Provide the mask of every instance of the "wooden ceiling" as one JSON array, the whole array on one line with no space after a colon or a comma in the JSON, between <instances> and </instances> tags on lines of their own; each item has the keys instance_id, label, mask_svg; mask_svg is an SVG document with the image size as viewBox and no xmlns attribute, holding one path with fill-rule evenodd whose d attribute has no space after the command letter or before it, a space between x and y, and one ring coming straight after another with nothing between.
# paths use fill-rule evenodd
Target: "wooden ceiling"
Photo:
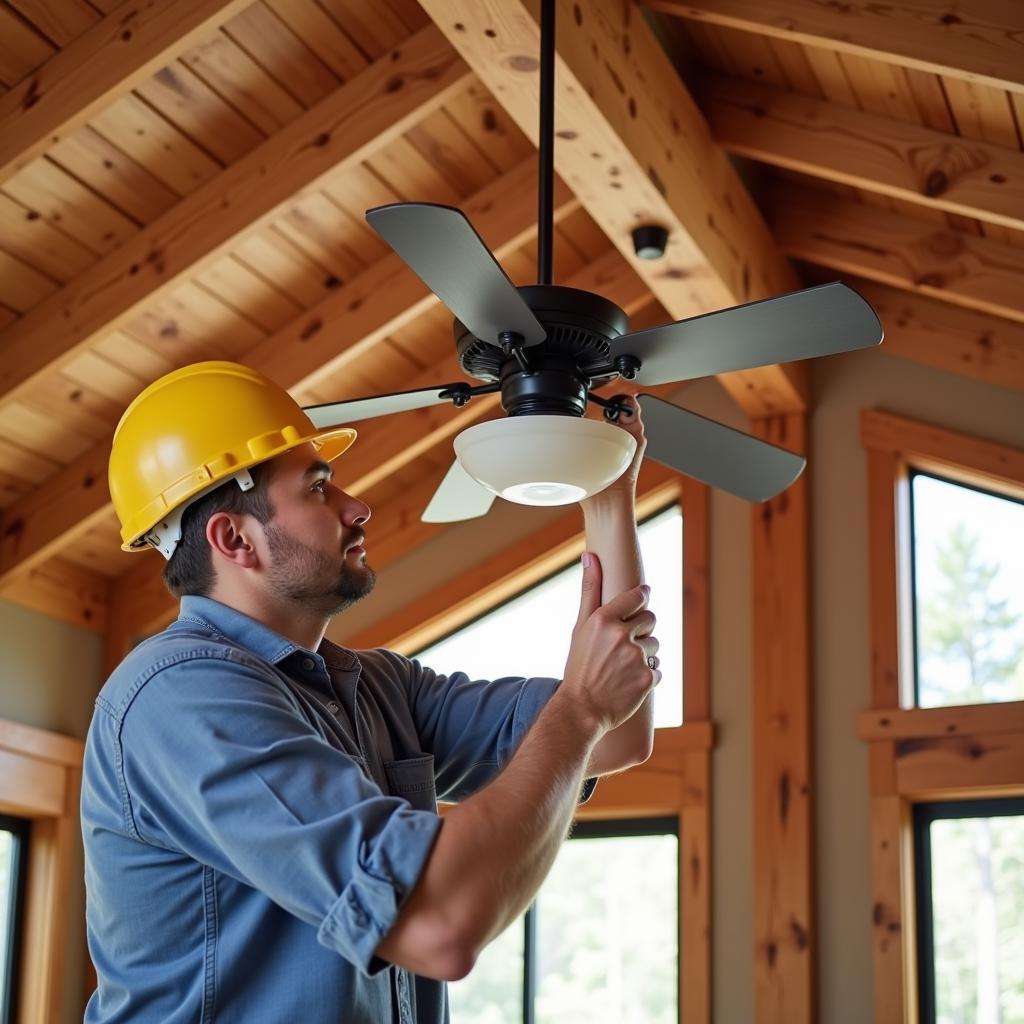
<instances>
[{"instance_id":1,"label":"wooden ceiling","mask_svg":"<svg viewBox=\"0 0 1024 1024\"><path fill-rule=\"evenodd\" d=\"M267 373L308 403L458 380L449 315L365 224L362 211L379 203L420 199L462 207L517 284L534 281L538 2L528 0L198 0L3 0L0 17L0 596L102 632L115 613L124 628L142 629L170 613L157 555L123 555L105 483L111 431L125 406L150 380L175 367L204 358L237 358ZM642 327L841 277L858 287L883 315L886 352L1024 391L1024 5L1014 0L905 0L897 5L809 0L653 0L645 7L621 0L559 0L555 281L595 290L621 304ZM346 486L373 505L374 564L380 568L441 528L417 520L451 458L450 438L469 421L496 414L494 398L366 422L345 468ZM752 417L808 407L807 367L788 365L726 376L722 383ZM647 263L633 257L629 231L648 221L672 231L666 257Z\"/></svg>"}]
</instances>

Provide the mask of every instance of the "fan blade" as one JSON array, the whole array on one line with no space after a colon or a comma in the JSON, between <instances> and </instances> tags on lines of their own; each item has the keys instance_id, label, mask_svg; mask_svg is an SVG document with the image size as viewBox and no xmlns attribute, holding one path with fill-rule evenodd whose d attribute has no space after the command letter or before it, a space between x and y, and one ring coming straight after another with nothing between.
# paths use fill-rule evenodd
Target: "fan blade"
<instances>
[{"instance_id":1,"label":"fan blade","mask_svg":"<svg viewBox=\"0 0 1024 1024\"><path fill-rule=\"evenodd\" d=\"M452 522L466 520L487 514L496 496L480 484L464 470L459 462L455 460L422 514L421 519L425 522Z\"/></svg>"},{"instance_id":2,"label":"fan blade","mask_svg":"<svg viewBox=\"0 0 1024 1024\"><path fill-rule=\"evenodd\" d=\"M803 457L651 396L640 394L639 398L647 442L646 455L689 476L752 502L761 502L775 496L795 481L807 463Z\"/></svg>"},{"instance_id":3,"label":"fan blade","mask_svg":"<svg viewBox=\"0 0 1024 1024\"><path fill-rule=\"evenodd\" d=\"M466 388L464 384L442 384L433 387L371 397L304 407L306 413L316 428L324 428L343 425L365 419L422 408L451 400L443 394L450 388Z\"/></svg>"},{"instance_id":4,"label":"fan blade","mask_svg":"<svg viewBox=\"0 0 1024 1024\"><path fill-rule=\"evenodd\" d=\"M462 323L480 340L500 347L499 336L504 332L514 332L522 337L524 347L539 344L546 336L545 330L463 213L453 207L424 203L399 203L366 210L366 220Z\"/></svg>"},{"instance_id":5,"label":"fan blade","mask_svg":"<svg viewBox=\"0 0 1024 1024\"><path fill-rule=\"evenodd\" d=\"M621 336L611 342L611 361L621 354L635 355L642 365L634 380L642 386L699 378L715 374L845 352L878 345L884 336L881 324L872 307L857 292L840 282L834 282Z\"/></svg>"}]
</instances>

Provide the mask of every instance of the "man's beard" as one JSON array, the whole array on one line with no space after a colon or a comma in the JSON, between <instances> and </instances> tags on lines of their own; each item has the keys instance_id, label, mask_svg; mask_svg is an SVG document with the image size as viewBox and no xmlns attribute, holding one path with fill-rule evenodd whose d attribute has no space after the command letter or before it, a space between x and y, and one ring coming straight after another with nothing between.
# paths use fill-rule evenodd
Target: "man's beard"
<instances>
[{"instance_id":1,"label":"man's beard","mask_svg":"<svg viewBox=\"0 0 1024 1024\"><path fill-rule=\"evenodd\" d=\"M277 527L267 524L264 527L272 559L267 575L267 582L277 595L308 610L316 611L326 618L333 617L370 593L376 581L375 572L364 563L357 565L351 564L341 551L340 569L336 559L327 553L307 545Z\"/></svg>"}]
</instances>

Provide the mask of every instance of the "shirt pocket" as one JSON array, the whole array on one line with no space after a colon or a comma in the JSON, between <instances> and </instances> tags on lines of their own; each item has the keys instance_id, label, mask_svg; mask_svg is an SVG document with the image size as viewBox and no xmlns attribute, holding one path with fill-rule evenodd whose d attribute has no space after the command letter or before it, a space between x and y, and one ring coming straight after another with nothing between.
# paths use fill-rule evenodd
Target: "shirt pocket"
<instances>
[{"instance_id":1,"label":"shirt pocket","mask_svg":"<svg viewBox=\"0 0 1024 1024\"><path fill-rule=\"evenodd\" d=\"M425 754L415 758L385 762L383 766L390 794L406 799L414 809L428 811L436 813L437 808L434 769L434 755Z\"/></svg>"}]
</instances>

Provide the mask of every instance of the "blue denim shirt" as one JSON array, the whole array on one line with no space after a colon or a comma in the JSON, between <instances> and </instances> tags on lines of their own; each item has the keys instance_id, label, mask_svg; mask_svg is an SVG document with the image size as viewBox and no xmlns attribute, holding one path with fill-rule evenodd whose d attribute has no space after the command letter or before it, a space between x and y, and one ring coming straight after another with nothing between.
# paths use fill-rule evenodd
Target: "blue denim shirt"
<instances>
[{"instance_id":1,"label":"blue denim shirt","mask_svg":"<svg viewBox=\"0 0 1024 1024\"><path fill-rule=\"evenodd\" d=\"M86 1022L215 1022L300 1022L304 1024L440 1024L448 1019L445 985L393 966L373 955L419 876L440 827L434 796L457 801L486 784L509 758L556 685L556 680L505 678L485 683L457 673L445 677L387 650L351 652L324 640L316 652L306 651L254 620L211 599L185 597L178 621L131 652L99 693L86 744L81 811L86 860L88 938L100 985L86 1009Z\"/></svg>"}]
</instances>

